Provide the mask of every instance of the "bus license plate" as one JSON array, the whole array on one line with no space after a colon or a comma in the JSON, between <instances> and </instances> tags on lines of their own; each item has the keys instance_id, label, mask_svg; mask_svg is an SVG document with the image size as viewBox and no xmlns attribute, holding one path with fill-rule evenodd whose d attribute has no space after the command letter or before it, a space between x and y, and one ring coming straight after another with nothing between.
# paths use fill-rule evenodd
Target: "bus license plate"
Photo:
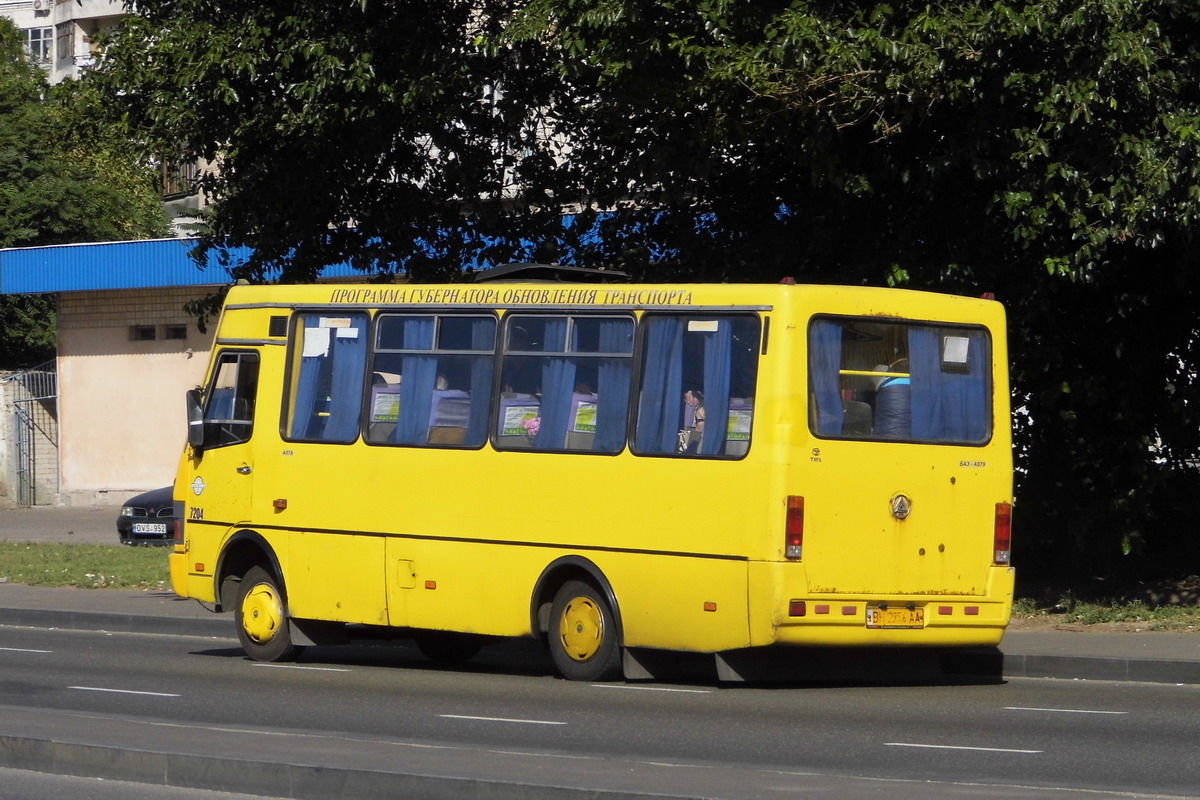
<instances>
[{"instance_id":1,"label":"bus license plate","mask_svg":"<svg viewBox=\"0 0 1200 800\"><path fill-rule=\"evenodd\" d=\"M167 525L164 523L135 523L133 526L133 532L139 534L167 534Z\"/></svg>"},{"instance_id":2,"label":"bus license plate","mask_svg":"<svg viewBox=\"0 0 1200 800\"><path fill-rule=\"evenodd\" d=\"M905 629L916 628L924 628L924 608L909 609L904 607L896 608L867 607L866 612L866 627L871 628Z\"/></svg>"}]
</instances>

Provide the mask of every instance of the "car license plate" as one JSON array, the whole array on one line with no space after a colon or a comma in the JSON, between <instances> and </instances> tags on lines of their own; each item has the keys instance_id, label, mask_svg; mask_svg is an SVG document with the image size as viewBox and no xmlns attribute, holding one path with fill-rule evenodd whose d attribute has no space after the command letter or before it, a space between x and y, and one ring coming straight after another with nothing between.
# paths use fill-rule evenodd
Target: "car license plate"
<instances>
[{"instance_id":1,"label":"car license plate","mask_svg":"<svg viewBox=\"0 0 1200 800\"><path fill-rule=\"evenodd\" d=\"M134 523L132 531L136 534L167 534L167 525L164 523Z\"/></svg>"},{"instance_id":2,"label":"car license plate","mask_svg":"<svg viewBox=\"0 0 1200 800\"><path fill-rule=\"evenodd\" d=\"M866 628L906 629L923 628L924 624L924 608L890 607L886 608L876 607L867 607L866 612Z\"/></svg>"}]
</instances>

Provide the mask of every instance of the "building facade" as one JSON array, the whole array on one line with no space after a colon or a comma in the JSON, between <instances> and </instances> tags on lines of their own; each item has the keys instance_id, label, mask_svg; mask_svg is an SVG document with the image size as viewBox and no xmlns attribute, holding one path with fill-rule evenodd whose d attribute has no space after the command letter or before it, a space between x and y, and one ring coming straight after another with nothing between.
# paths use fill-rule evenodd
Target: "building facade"
<instances>
[{"instance_id":1,"label":"building facade","mask_svg":"<svg viewBox=\"0 0 1200 800\"><path fill-rule=\"evenodd\" d=\"M210 295L231 280L225 267L199 265L190 256L195 239L168 239L146 241L0 249L0 294L53 294L57 297L58 335L56 362L39 371L55 375L55 389L50 397L39 375L0 376L0 505L118 505L133 494L172 483L186 436L185 391L201 384L212 345L212 332L200 332L196 319L183 310L186 303ZM324 277L347 280L357 275L347 264L326 269ZM235 265L250 254L244 250L233 252ZM35 384L34 397L23 391L26 384ZM30 414L40 415L29 425ZM22 448L24 436L32 443Z\"/></svg>"},{"instance_id":2,"label":"building facade","mask_svg":"<svg viewBox=\"0 0 1200 800\"><path fill-rule=\"evenodd\" d=\"M117 23L126 14L121 0L0 0L0 16L9 18L24 34L27 47L34 58L46 71L51 83L58 83L65 79L78 77L81 71L93 65L96 57L95 38L99 32Z\"/></svg>"}]
</instances>

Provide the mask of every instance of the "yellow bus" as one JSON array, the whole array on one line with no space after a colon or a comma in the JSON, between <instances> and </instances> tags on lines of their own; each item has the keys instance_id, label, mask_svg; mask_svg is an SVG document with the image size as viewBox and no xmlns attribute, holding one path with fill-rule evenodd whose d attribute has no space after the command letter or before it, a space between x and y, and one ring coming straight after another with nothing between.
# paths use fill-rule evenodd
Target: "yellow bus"
<instances>
[{"instance_id":1,"label":"yellow bus","mask_svg":"<svg viewBox=\"0 0 1200 800\"><path fill-rule=\"evenodd\" d=\"M1009 561L1012 473L1004 310L993 300L878 288L798 285L649 285L517 281L457 285L236 286L230 290L218 323L206 386L189 393L189 436L176 483L177 528L170 568L174 591L233 614L242 647L255 660L291 660L303 646L341 640L350 624L404 629L430 658L470 658L489 637L541 637L563 676L582 681L642 675L640 655L669 651L714 654L719 670L726 653L800 646L934 648L998 645L1009 619L1015 577Z\"/></svg>"}]
</instances>

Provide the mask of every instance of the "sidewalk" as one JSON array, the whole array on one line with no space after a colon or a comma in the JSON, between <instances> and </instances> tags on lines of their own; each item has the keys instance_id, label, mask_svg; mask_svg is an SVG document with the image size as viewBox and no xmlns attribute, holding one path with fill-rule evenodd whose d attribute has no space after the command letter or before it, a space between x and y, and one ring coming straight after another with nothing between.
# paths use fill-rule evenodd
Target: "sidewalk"
<instances>
[{"instance_id":1,"label":"sidewalk","mask_svg":"<svg viewBox=\"0 0 1200 800\"><path fill-rule=\"evenodd\" d=\"M997 653L982 652L955 661L966 671L1012 677L1036 677L1200 684L1200 633L1137 632L1132 634L1084 631L1008 631ZM179 598L169 592L43 588L0 583L0 625L26 625L194 635L233 638L232 617L210 613L193 600ZM46 541L117 544L115 521L120 506L83 508L0 509L0 539L14 541Z\"/></svg>"}]
</instances>

